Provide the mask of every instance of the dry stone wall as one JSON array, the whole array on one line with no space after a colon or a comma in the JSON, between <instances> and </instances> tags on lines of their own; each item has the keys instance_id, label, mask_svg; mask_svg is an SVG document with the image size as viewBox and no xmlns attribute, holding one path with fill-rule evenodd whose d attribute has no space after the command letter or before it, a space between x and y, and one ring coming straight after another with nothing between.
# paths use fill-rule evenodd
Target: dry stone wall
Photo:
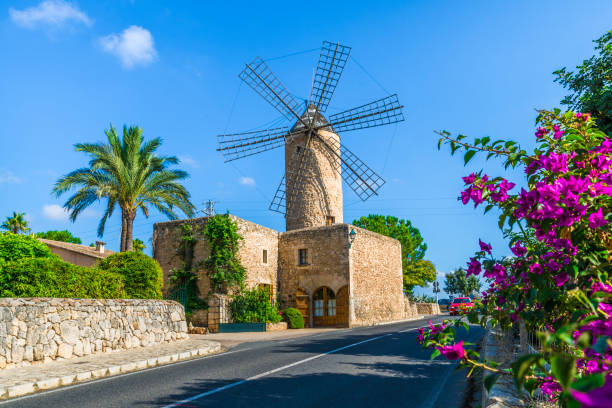
<instances>
[{"instance_id":1,"label":"dry stone wall","mask_svg":"<svg viewBox=\"0 0 612 408\"><path fill-rule=\"evenodd\" d=\"M351 300L349 309L351 326L362 326L387 321L399 320L405 317L405 311L403 291L401 245L399 241L367 230L351 226L356 232L355 238L350 250L350 290Z\"/></svg>"},{"instance_id":2,"label":"dry stone wall","mask_svg":"<svg viewBox=\"0 0 612 408\"><path fill-rule=\"evenodd\" d=\"M247 269L246 287L251 288L259 284L269 284L275 294L277 289L278 255L278 232L273 230L231 215L230 216L237 224L239 234L243 237L238 253L241 263ZM193 225L198 231L202 231L209 217L202 217L193 219L155 223L153 237L153 256L160 264L163 270L164 288L171 288L170 273L173 268L182 268L183 259L178 254L182 233L181 225L188 222ZM201 296L207 296L210 291L210 282L201 263L209 256L210 248L203 234L198 234L198 240L194 247L193 268L198 274L198 286ZM266 253L264 260L264 249Z\"/></svg>"},{"instance_id":3,"label":"dry stone wall","mask_svg":"<svg viewBox=\"0 0 612 408\"><path fill-rule=\"evenodd\" d=\"M103 352L149 346L188 338L183 306L176 302L159 300L138 300L116 299L111 300L39 298L0 298L0 368L7 368L25 366Z\"/></svg>"}]
</instances>

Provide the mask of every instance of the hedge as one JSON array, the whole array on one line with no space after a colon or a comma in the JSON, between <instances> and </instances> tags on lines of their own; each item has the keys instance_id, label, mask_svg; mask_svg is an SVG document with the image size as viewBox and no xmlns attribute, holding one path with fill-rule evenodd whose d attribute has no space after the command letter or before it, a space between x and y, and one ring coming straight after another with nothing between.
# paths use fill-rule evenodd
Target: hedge
<instances>
[{"instance_id":1,"label":"hedge","mask_svg":"<svg viewBox=\"0 0 612 408\"><path fill-rule=\"evenodd\" d=\"M163 274L160 266L157 261L140 252L132 251L127 252L116 253L99 262L98 268L102 270L116 273L122 276L125 284L125 290L127 298L158 299L162 299Z\"/></svg>"},{"instance_id":2,"label":"hedge","mask_svg":"<svg viewBox=\"0 0 612 408\"><path fill-rule=\"evenodd\" d=\"M272 306L270 299L270 292L266 289L254 289L252 290L246 290L234 296L230 306L232 314L233 320L236 323L259 322L263 322L276 323L282 321L282 317L275 306Z\"/></svg>"},{"instance_id":3,"label":"hedge","mask_svg":"<svg viewBox=\"0 0 612 408\"><path fill-rule=\"evenodd\" d=\"M33 236L16 234L9 232L0 233L0 266L4 263L19 260L25 258L45 258L53 256L53 255L47 245L41 242Z\"/></svg>"},{"instance_id":4,"label":"hedge","mask_svg":"<svg viewBox=\"0 0 612 408\"><path fill-rule=\"evenodd\" d=\"M302 315L297 308L288 308L281 312L290 329L299 329L304 328L304 320Z\"/></svg>"},{"instance_id":5,"label":"hedge","mask_svg":"<svg viewBox=\"0 0 612 408\"><path fill-rule=\"evenodd\" d=\"M70 298L125 298L123 278L114 272L74 265L63 261L55 256L46 258L24 258L17 261L5 263L0 267L0 297L47 297Z\"/></svg>"}]
</instances>

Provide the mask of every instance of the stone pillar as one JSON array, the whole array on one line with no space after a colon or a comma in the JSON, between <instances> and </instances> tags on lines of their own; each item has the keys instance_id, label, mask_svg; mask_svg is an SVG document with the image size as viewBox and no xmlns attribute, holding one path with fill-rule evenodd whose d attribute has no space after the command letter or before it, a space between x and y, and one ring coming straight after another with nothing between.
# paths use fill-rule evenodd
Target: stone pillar
<instances>
[{"instance_id":1,"label":"stone pillar","mask_svg":"<svg viewBox=\"0 0 612 408\"><path fill-rule=\"evenodd\" d=\"M219 323L229 323L232 321L231 316L231 311L229 305L231 299L229 296L220 294L212 294L209 299L208 304L209 304L208 313L208 328L211 333L217 333L219 330Z\"/></svg>"}]
</instances>

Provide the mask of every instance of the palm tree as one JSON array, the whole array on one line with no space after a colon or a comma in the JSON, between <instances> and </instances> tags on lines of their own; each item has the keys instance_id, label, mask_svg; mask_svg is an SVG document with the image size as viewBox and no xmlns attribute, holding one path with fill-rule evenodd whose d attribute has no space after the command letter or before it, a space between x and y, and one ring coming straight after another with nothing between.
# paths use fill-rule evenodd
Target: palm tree
<instances>
[{"instance_id":1,"label":"palm tree","mask_svg":"<svg viewBox=\"0 0 612 408\"><path fill-rule=\"evenodd\" d=\"M105 133L109 143L80 143L75 145L75 150L84 152L90 156L89 167L78 169L60 178L56 183L53 191L58 197L73 188L79 188L63 205L70 213L70 218L73 223L82 211L95 202L106 199L106 208L98 227L98 236L102 238L107 220L111 216L117 204L121 209L121 252L133 250L133 223L138 209L148 218L150 205L171 219L178 218L173 208L177 207L190 217L195 209L190 200L190 195L186 189L179 181L188 177L188 173L181 170L169 169L168 165L177 165L179 161L175 156L157 156L155 152L162 142L158 137L144 143L141 127L124 127L122 141L117 135L115 130L112 126Z\"/></svg>"},{"instance_id":2,"label":"palm tree","mask_svg":"<svg viewBox=\"0 0 612 408\"><path fill-rule=\"evenodd\" d=\"M13 212L13 214L11 217L7 217L0 227L1 228L9 231L16 234L29 232L30 230L28 221L25 218L25 213L21 213Z\"/></svg>"}]
</instances>

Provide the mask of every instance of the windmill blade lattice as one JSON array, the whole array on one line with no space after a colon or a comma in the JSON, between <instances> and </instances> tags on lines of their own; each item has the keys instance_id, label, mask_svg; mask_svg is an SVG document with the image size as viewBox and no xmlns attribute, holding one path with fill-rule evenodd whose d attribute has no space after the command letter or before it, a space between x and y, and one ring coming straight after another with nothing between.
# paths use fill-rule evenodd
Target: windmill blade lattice
<instances>
[{"instance_id":1,"label":"windmill blade lattice","mask_svg":"<svg viewBox=\"0 0 612 408\"><path fill-rule=\"evenodd\" d=\"M287 91L280 81L272 72L268 66L261 58L257 57L254 61L246 65L245 69L239 74L240 78L260 95L286 118L289 120L299 119L300 117L296 112L302 110L304 103L297 100Z\"/></svg>"},{"instance_id":2,"label":"windmill blade lattice","mask_svg":"<svg viewBox=\"0 0 612 408\"><path fill-rule=\"evenodd\" d=\"M404 120L402 110L403 106L400 104L396 94L377 100L376 100L376 101L329 116L329 123L336 132L345 131L349 131L379 126L400 122Z\"/></svg>"},{"instance_id":3,"label":"windmill blade lattice","mask_svg":"<svg viewBox=\"0 0 612 408\"><path fill-rule=\"evenodd\" d=\"M351 48L335 43L324 41L323 44L314 78L310 101L311 104L317 107L319 112L325 112L330 102L336 87L350 54Z\"/></svg>"},{"instance_id":4,"label":"windmill blade lattice","mask_svg":"<svg viewBox=\"0 0 612 408\"><path fill-rule=\"evenodd\" d=\"M219 146L217 150L223 154L225 162L228 162L283 146L288 138L290 140L302 132L290 132L288 126L256 131L239 133L218 135L217 137Z\"/></svg>"},{"instance_id":5,"label":"windmill blade lattice","mask_svg":"<svg viewBox=\"0 0 612 408\"><path fill-rule=\"evenodd\" d=\"M385 180L381 177L345 146L337 140L332 138L326 139L317 134L317 138L328 148L330 160L333 160L333 166L337 171L341 171L342 178L345 182L356 194L362 201L366 201L370 196L378 194L378 190L385 184ZM340 155L338 155L337 151L340 151Z\"/></svg>"}]
</instances>

